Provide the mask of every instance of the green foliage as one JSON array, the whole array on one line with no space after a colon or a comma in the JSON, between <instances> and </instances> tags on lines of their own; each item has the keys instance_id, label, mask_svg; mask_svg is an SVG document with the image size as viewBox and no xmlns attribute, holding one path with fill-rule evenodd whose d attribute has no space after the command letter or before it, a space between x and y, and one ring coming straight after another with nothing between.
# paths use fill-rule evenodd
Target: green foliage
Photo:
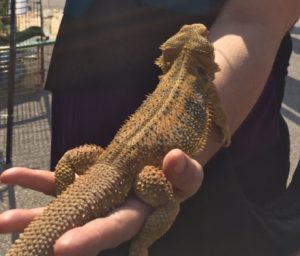
<instances>
[{"instance_id":1,"label":"green foliage","mask_svg":"<svg viewBox=\"0 0 300 256\"><path fill-rule=\"evenodd\" d=\"M16 36L16 43L20 43L29 39L36 36L40 36L45 37L45 35L41 27L35 26L31 26L21 31L17 31ZM0 46L8 45L9 43L9 32L7 35L3 36L0 35Z\"/></svg>"},{"instance_id":2,"label":"green foliage","mask_svg":"<svg viewBox=\"0 0 300 256\"><path fill-rule=\"evenodd\" d=\"M8 14L8 2L10 1L6 0L0 0L0 14L1 18L3 16L7 16Z\"/></svg>"},{"instance_id":3,"label":"green foliage","mask_svg":"<svg viewBox=\"0 0 300 256\"><path fill-rule=\"evenodd\" d=\"M6 0L0 0L0 34L7 33L7 24L5 24L4 20L6 20L8 15L8 2L10 1Z\"/></svg>"}]
</instances>

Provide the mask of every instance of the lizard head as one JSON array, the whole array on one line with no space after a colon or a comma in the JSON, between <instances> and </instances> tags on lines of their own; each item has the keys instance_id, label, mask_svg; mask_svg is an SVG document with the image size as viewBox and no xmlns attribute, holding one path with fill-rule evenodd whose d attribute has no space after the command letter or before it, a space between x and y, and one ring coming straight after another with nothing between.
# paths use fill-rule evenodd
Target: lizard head
<instances>
[{"instance_id":1,"label":"lizard head","mask_svg":"<svg viewBox=\"0 0 300 256\"><path fill-rule=\"evenodd\" d=\"M204 24L193 24L191 25L185 25L173 36L161 45L162 55L157 59L156 63L162 70L164 74L168 71L181 52L185 52L189 53L191 57L195 60L196 65L199 65L199 68L212 71L210 75L214 76L214 72L218 71L218 68L214 61L214 49L211 43L207 39L208 35L208 31Z\"/></svg>"}]
</instances>

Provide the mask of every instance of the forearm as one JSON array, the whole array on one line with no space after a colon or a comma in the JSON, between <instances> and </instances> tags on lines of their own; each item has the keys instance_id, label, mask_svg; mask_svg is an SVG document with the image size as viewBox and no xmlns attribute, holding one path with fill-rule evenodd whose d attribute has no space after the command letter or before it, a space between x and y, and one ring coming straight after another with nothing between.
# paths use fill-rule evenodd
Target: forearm
<instances>
[{"instance_id":1,"label":"forearm","mask_svg":"<svg viewBox=\"0 0 300 256\"><path fill-rule=\"evenodd\" d=\"M282 38L285 33L283 28L282 31L274 30L277 24L271 24L271 21L265 22L265 20L240 18L230 14L230 9L227 13L225 9L225 14L222 14L210 30L210 41L213 42L215 49L216 61L220 67L221 71L217 73L214 83L221 99L222 104L227 117L231 133L232 135L245 119L255 104L263 89L269 75L279 46ZM221 147L220 133L216 127L213 127L206 149L197 158L201 164L205 164Z\"/></svg>"},{"instance_id":2,"label":"forearm","mask_svg":"<svg viewBox=\"0 0 300 256\"><path fill-rule=\"evenodd\" d=\"M246 117L256 102L263 89L270 72L279 46L280 40L270 38L270 33L266 33L266 29L258 24L243 24L241 25L227 24L219 26L217 25L212 28L210 38L214 45L216 56L216 61L220 67L221 71L217 73L214 83L221 99L224 110L228 119L231 132L234 133ZM222 32L228 35L217 37Z\"/></svg>"}]
</instances>

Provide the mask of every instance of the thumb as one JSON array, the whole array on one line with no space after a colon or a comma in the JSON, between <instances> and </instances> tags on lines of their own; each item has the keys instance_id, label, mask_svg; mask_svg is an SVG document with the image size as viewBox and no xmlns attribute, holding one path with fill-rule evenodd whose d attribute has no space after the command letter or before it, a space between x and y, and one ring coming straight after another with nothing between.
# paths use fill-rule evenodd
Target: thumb
<instances>
[{"instance_id":1,"label":"thumb","mask_svg":"<svg viewBox=\"0 0 300 256\"><path fill-rule=\"evenodd\" d=\"M180 201L183 201L191 196L197 192L200 187L202 183L204 174L202 166L195 160L186 155L184 152L178 149L174 149L169 152L165 157L163 163L163 170L167 179L172 183L174 189L175 195Z\"/></svg>"}]
</instances>

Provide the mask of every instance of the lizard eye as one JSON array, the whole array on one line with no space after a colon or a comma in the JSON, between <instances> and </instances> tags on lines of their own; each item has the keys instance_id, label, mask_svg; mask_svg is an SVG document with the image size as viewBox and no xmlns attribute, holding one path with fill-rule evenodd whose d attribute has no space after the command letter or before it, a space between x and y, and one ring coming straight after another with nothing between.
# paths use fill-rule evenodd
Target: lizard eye
<instances>
[{"instance_id":1,"label":"lizard eye","mask_svg":"<svg viewBox=\"0 0 300 256\"><path fill-rule=\"evenodd\" d=\"M206 73L203 68L198 66L197 69L198 74L202 77L205 77L206 75Z\"/></svg>"}]
</instances>

